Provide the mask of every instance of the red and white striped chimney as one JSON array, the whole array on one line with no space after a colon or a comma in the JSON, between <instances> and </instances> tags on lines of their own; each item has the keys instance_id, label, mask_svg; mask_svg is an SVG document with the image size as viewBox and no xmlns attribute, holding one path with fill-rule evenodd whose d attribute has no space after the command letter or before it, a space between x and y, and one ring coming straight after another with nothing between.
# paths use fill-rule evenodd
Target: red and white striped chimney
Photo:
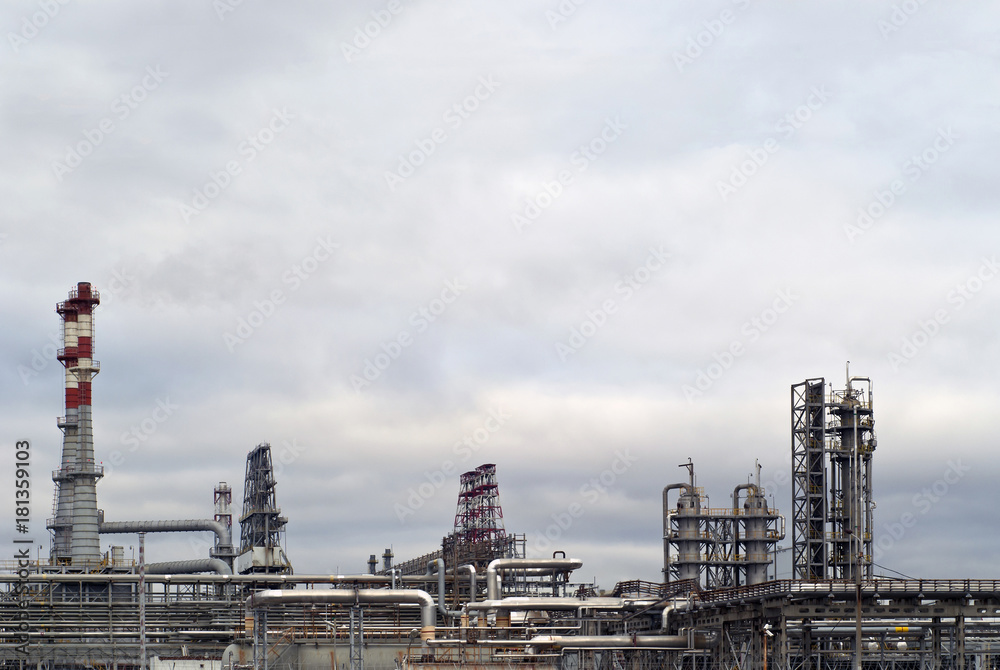
<instances>
[{"instance_id":1,"label":"red and white striped chimney","mask_svg":"<svg viewBox=\"0 0 1000 670\"><path fill-rule=\"evenodd\" d=\"M100 371L99 363L93 359L93 311L100 302L99 292L93 290L90 283L82 282L69 292L68 300L57 304L56 310L63 322L63 347L58 353L58 360L65 366L65 415L56 422L64 433L61 467L52 474L57 488L54 516L47 524L53 533L51 557L52 563L83 566L100 561L96 482L103 474L103 468L95 464L93 440L91 386L93 377Z\"/></svg>"}]
</instances>

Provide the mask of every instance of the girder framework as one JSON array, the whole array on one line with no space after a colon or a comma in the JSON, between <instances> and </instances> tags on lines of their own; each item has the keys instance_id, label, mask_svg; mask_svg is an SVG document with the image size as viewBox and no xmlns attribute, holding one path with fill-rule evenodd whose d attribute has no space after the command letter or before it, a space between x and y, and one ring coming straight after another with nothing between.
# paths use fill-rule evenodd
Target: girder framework
<instances>
[{"instance_id":1,"label":"girder framework","mask_svg":"<svg viewBox=\"0 0 1000 670\"><path fill-rule=\"evenodd\" d=\"M247 457L243 509L240 519L241 537L237 568L241 574L258 573L289 573L291 566L282 548L282 541L287 518L283 517L276 503L275 482L271 457L271 446L267 443L262 443L249 452Z\"/></svg>"},{"instance_id":2,"label":"girder framework","mask_svg":"<svg viewBox=\"0 0 1000 670\"><path fill-rule=\"evenodd\" d=\"M796 577L805 580L839 579L868 580L872 578L873 515L872 476L872 456L876 446L870 379L849 376L845 390L828 390L824 378L812 378L791 387L793 542L793 569Z\"/></svg>"},{"instance_id":3,"label":"girder framework","mask_svg":"<svg viewBox=\"0 0 1000 670\"><path fill-rule=\"evenodd\" d=\"M701 488L695 486L694 465L690 460L684 466L690 469L689 482L667 485L663 491L663 516L664 578L668 583L695 579L708 590L762 582L766 580L775 544L784 537L784 518L776 511L768 508L765 489L759 485L759 467L756 484L742 484L734 488L731 508L710 508L708 497ZM679 491L675 502L670 501L672 491Z\"/></svg>"},{"instance_id":4,"label":"girder framework","mask_svg":"<svg viewBox=\"0 0 1000 670\"><path fill-rule=\"evenodd\" d=\"M614 592L627 595L629 605L619 611L588 609L583 597L578 609L548 612L536 598L529 607L531 617L447 619L439 614L435 647L422 646L412 632L421 625L419 608L402 605L363 605L366 669L391 670L396 659L412 670L434 670L456 664L503 670L511 660L557 670L684 668L692 670L755 669L766 667L781 670L843 670L850 665L855 608L855 584L842 580L802 581L784 580L704 592L695 582L667 584L624 583ZM861 611L864 630L863 669L968 670L995 667L1000 651L1000 580L899 580L875 579L863 586ZM138 658L137 575L42 574L29 576L25 587L16 575L0 576L0 636L6 641L17 636L21 611L27 611L31 642L27 660L10 645L0 644L0 664L47 661L50 668L129 666ZM150 653L161 657L182 654L218 659L229 644L253 648L254 630L244 619L246 596L265 588L326 588L330 578L281 576L147 575L146 627ZM343 668L349 665L351 605L293 605L268 609L269 657L296 665L307 651L317 648L328 664L335 652ZM692 642L675 649L553 649L528 645L528 639L543 636L680 636Z\"/></svg>"}]
</instances>

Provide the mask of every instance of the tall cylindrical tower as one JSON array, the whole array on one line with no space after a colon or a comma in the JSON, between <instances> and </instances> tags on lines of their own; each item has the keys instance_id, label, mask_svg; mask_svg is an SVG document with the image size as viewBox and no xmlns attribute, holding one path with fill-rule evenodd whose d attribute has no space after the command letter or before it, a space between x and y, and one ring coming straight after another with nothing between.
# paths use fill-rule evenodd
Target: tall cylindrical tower
<instances>
[{"instance_id":1,"label":"tall cylindrical tower","mask_svg":"<svg viewBox=\"0 0 1000 670\"><path fill-rule=\"evenodd\" d=\"M874 429L871 379L853 376L848 371L846 389L827 392L825 378L813 378L792 386L793 558L796 579L871 580L873 575L873 536L872 457L877 444Z\"/></svg>"},{"instance_id":2,"label":"tall cylindrical tower","mask_svg":"<svg viewBox=\"0 0 1000 670\"><path fill-rule=\"evenodd\" d=\"M677 576L679 580L699 579L703 564L701 548L703 544L700 529L700 514L701 510L700 497L692 488L687 489L679 496L676 508L677 512L677 530L675 542L678 548L677 560Z\"/></svg>"},{"instance_id":3,"label":"tall cylindrical tower","mask_svg":"<svg viewBox=\"0 0 1000 670\"><path fill-rule=\"evenodd\" d=\"M50 559L55 564L83 566L100 560L96 482L103 474L103 468L95 464L91 404L91 381L99 371L99 363L93 359L93 311L100 301L98 292L93 290L90 283L82 282L69 292L68 300L57 304L56 309L63 322L63 348L58 351L58 360L65 366L65 415L56 421L64 434L61 467L52 474L56 489L54 517L47 524L53 534Z\"/></svg>"},{"instance_id":4,"label":"tall cylindrical tower","mask_svg":"<svg viewBox=\"0 0 1000 670\"><path fill-rule=\"evenodd\" d=\"M747 496L743 505L744 537L743 547L746 584L759 584L767 581L767 570L771 562L772 551L775 543L784 537L783 520L778 527L781 517L768 509L764 490L758 484L749 486Z\"/></svg>"}]
</instances>

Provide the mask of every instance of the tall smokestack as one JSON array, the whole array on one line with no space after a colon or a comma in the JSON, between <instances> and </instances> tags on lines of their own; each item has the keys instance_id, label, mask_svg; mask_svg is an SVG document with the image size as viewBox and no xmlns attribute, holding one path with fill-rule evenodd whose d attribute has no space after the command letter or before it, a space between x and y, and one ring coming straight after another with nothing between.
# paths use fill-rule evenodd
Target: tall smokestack
<instances>
[{"instance_id":1,"label":"tall smokestack","mask_svg":"<svg viewBox=\"0 0 1000 670\"><path fill-rule=\"evenodd\" d=\"M95 465L91 405L91 381L99 371L99 363L93 359L93 311L100 301L98 292L93 290L90 283L82 282L69 292L68 300L57 304L56 309L63 322L63 347L58 354L58 360L65 366L65 416L56 421L64 434L61 467L52 474L57 489L54 516L46 525L54 532L50 560L56 564L81 566L100 561L96 483L103 474L103 468Z\"/></svg>"}]
</instances>

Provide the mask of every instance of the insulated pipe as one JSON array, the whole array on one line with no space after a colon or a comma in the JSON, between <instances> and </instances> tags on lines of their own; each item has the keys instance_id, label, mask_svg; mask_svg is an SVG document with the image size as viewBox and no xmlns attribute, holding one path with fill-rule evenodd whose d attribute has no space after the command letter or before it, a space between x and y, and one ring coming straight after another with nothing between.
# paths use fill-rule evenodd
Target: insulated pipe
<instances>
[{"instance_id":1,"label":"insulated pipe","mask_svg":"<svg viewBox=\"0 0 1000 670\"><path fill-rule=\"evenodd\" d=\"M476 602L477 588L477 572L475 566L471 564L467 564L456 567L454 571L456 572L463 571L468 571L470 578L470 589L469 602L472 603Z\"/></svg>"},{"instance_id":2,"label":"insulated pipe","mask_svg":"<svg viewBox=\"0 0 1000 670\"><path fill-rule=\"evenodd\" d=\"M478 602L470 602L465 605L466 610L533 610L544 611L594 609L621 610L632 606L639 605L637 601L626 600L621 598L603 597L583 599L571 598L541 597L510 597L499 600L489 600Z\"/></svg>"},{"instance_id":3,"label":"insulated pipe","mask_svg":"<svg viewBox=\"0 0 1000 670\"><path fill-rule=\"evenodd\" d=\"M173 582L195 583L274 584L319 584L324 582L342 584L363 583L389 585L391 577L367 574L361 575L218 575L190 575L176 574ZM28 575L28 582L111 583L129 583L137 581L138 575L134 573L124 574L41 573ZM403 578L404 583L425 583L429 578L425 575L407 576ZM0 575L0 584L16 582L20 579L16 574ZM163 582L163 577L159 575L151 576L147 574L147 581Z\"/></svg>"},{"instance_id":4,"label":"insulated pipe","mask_svg":"<svg viewBox=\"0 0 1000 670\"><path fill-rule=\"evenodd\" d=\"M239 645L235 644L230 644L224 651L222 657L222 666L223 670L236 670L235 665L242 665L244 661L243 657L243 653Z\"/></svg>"},{"instance_id":5,"label":"insulated pipe","mask_svg":"<svg viewBox=\"0 0 1000 670\"><path fill-rule=\"evenodd\" d=\"M487 593L488 600L499 601L500 593L498 574L501 570L524 568L542 568L570 572L581 567L584 563L577 559L554 558L546 559L511 558L499 558L490 562L486 570Z\"/></svg>"},{"instance_id":6,"label":"insulated pipe","mask_svg":"<svg viewBox=\"0 0 1000 670\"><path fill-rule=\"evenodd\" d=\"M662 494L663 538L663 576L665 582L669 582L669 548L670 542L668 538L669 530L667 523L669 507L668 495L671 490L684 489L686 493L694 502L695 515L700 511L700 501L697 496L693 485L686 483L676 483L664 487ZM692 578L691 575L687 575L680 578ZM698 576L696 573L693 578L698 580ZM700 542L698 545L700 552Z\"/></svg>"},{"instance_id":7,"label":"insulated pipe","mask_svg":"<svg viewBox=\"0 0 1000 670\"><path fill-rule=\"evenodd\" d=\"M690 601L688 599L671 601L662 611L662 617L661 632L665 634L669 632L669 618L671 613L675 610L687 609L690 605Z\"/></svg>"},{"instance_id":8,"label":"insulated pipe","mask_svg":"<svg viewBox=\"0 0 1000 670\"><path fill-rule=\"evenodd\" d=\"M753 484L748 483L735 486L733 493L733 554L738 556L740 548L739 541L739 521L737 517L739 513L739 494L741 490L745 490L752 491L755 495L757 487ZM738 565L734 571L734 585L739 587L739 571ZM748 560L750 552L744 552Z\"/></svg>"},{"instance_id":9,"label":"insulated pipe","mask_svg":"<svg viewBox=\"0 0 1000 670\"><path fill-rule=\"evenodd\" d=\"M453 618L463 615L461 611L449 611L445 605L445 563L443 559L438 558L428 561L427 566L427 574L432 576L436 570L438 581L438 609L443 616Z\"/></svg>"},{"instance_id":10,"label":"insulated pipe","mask_svg":"<svg viewBox=\"0 0 1000 670\"><path fill-rule=\"evenodd\" d=\"M927 629L922 626L883 626L875 625L871 626L865 625L862 629L863 634L888 634L902 636L923 636ZM853 636L857 631L854 623L842 626L809 626L810 633L838 636ZM805 628L797 626L787 628L788 635L801 635Z\"/></svg>"},{"instance_id":11,"label":"insulated pipe","mask_svg":"<svg viewBox=\"0 0 1000 670\"><path fill-rule=\"evenodd\" d=\"M247 609L251 609L288 604L322 604L333 603L338 604L371 603L394 604L411 603L420 605L422 626L421 636L423 640L433 639L436 622L436 607L433 599L427 591L412 589L371 589L291 590L275 590L260 591L248 597L246 604Z\"/></svg>"},{"instance_id":12,"label":"insulated pipe","mask_svg":"<svg viewBox=\"0 0 1000 670\"><path fill-rule=\"evenodd\" d=\"M228 528L220 522L208 519L193 519L189 520L130 521L110 522L104 522L100 524L99 530L100 534L131 533L203 531L211 531L215 533L219 546L231 546L231 536Z\"/></svg>"},{"instance_id":13,"label":"insulated pipe","mask_svg":"<svg viewBox=\"0 0 1000 670\"><path fill-rule=\"evenodd\" d=\"M756 494L757 492L757 486L754 484L742 484L735 487L733 494L733 509L736 513L739 509L739 492L742 490L749 490Z\"/></svg>"},{"instance_id":14,"label":"insulated pipe","mask_svg":"<svg viewBox=\"0 0 1000 670\"><path fill-rule=\"evenodd\" d=\"M693 498L696 498L694 488L691 484L685 483L677 483L665 486L662 493L664 517L666 516L666 512L669 508L668 501L668 493L673 490L681 489L682 488L686 490L687 494Z\"/></svg>"},{"instance_id":15,"label":"insulated pipe","mask_svg":"<svg viewBox=\"0 0 1000 670\"><path fill-rule=\"evenodd\" d=\"M607 649L652 648L687 649L690 641L688 635L620 635L618 636L535 636L528 642L531 646L561 648L603 648ZM710 641L705 635L697 634L693 637L694 648L703 649L710 647Z\"/></svg>"},{"instance_id":16,"label":"insulated pipe","mask_svg":"<svg viewBox=\"0 0 1000 670\"><path fill-rule=\"evenodd\" d=\"M189 574L205 572L214 572L220 575L232 575L232 569L226 562L220 559L211 558L207 559L153 563L145 566L146 574Z\"/></svg>"}]
</instances>

